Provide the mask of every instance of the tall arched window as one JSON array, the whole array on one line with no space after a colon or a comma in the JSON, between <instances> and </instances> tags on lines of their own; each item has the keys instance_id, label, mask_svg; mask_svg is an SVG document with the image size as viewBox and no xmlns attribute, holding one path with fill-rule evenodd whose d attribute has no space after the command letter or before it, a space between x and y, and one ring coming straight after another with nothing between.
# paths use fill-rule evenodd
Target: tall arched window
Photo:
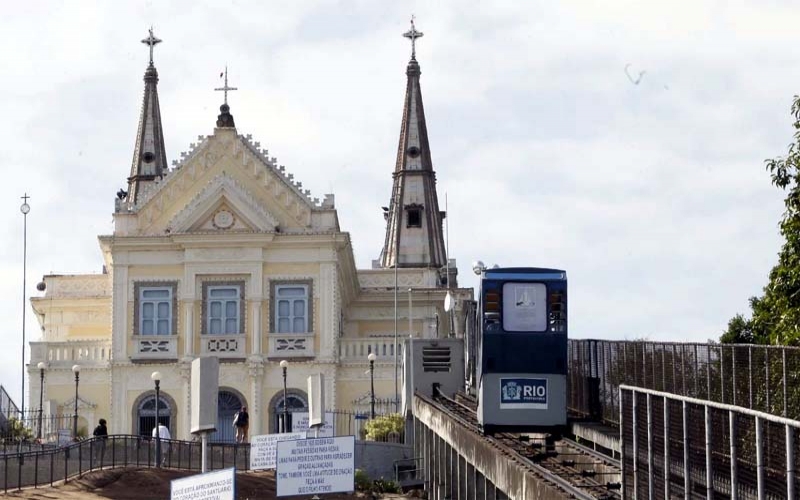
<instances>
[{"instance_id":1,"label":"tall arched window","mask_svg":"<svg viewBox=\"0 0 800 500\"><path fill-rule=\"evenodd\" d=\"M233 418L236 412L238 412L244 404L242 398L234 392L225 390L221 390L218 394L218 407L217 430L209 436L211 440L217 442L235 442L235 434L233 426Z\"/></svg>"},{"instance_id":2,"label":"tall arched window","mask_svg":"<svg viewBox=\"0 0 800 500\"><path fill-rule=\"evenodd\" d=\"M136 434L143 436L152 436L152 431L155 427L156 418L155 403L156 400L155 395L149 395L141 400L137 409L137 427ZM173 432L175 431L171 426L172 407L167 399L162 394L159 399L159 414L158 418L160 423L164 425Z\"/></svg>"},{"instance_id":3,"label":"tall arched window","mask_svg":"<svg viewBox=\"0 0 800 500\"><path fill-rule=\"evenodd\" d=\"M308 406L306 398L301 394L289 390L286 397L287 407L288 413L303 412L308 412ZM273 432L280 432L280 418L284 411L284 400L282 392L274 398L272 423Z\"/></svg>"}]
</instances>

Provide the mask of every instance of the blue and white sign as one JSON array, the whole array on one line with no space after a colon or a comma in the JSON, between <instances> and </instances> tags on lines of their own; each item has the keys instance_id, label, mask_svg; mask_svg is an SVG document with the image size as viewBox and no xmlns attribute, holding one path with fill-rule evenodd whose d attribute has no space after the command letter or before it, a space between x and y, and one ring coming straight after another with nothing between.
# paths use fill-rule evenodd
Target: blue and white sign
<instances>
[{"instance_id":1,"label":"blue and white sign","mask_svg":"<svg viewBox=\"0 0 800 500\"><path fill-rule=\"evenodd\" d=\"M500 409L548 409L548 383L547 379L537 378L500 378Z\"/></svg>"}]
</instances>

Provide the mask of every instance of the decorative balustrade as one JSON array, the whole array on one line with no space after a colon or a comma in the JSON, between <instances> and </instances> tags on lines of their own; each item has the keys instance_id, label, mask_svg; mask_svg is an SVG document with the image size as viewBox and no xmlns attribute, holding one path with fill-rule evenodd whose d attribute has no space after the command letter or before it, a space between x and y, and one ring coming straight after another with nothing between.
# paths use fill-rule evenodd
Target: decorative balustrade
<instances>
[{"instance_id":1,"label":"decorative balustrade","mask_svg":"<svg viewBox=\"0 0 800 500\"><path fill-rule=\"evenodd\" d=\"M166 336L160 335L135 335L133 338L133 348L131 355L131 359L177 359L177 335Z\"/></svg>"},{"instance_id":2,"label":"decorative balustrade","mask_svg":"<svg viewBox=\"0 0 800 500\"><path fill-rule=\"evenodd\" d=\"M366 362L367 356L372 352L376 353L376 362L384 362L393 361L395 353L394 336L390 337L356 338L343 338L339 340L339 357L342 362ZM402 338L398 338L398 356L402 358Z\"/></svg>"},{"instance_id":3,"label":"decorative balustrade","mask_svg":"<svg viewBox=\"0 0 800 500\"><path fill-rule=\"evenodd\" d=\"M205 335L201 335L201 355L212 355L221 358L242 358L246 357L246 334L237 334L233 335L229 334L212 335L209 334Z\"/></svg>"},{"instance_id":4,"label":"decorative balustrade","mask_svg":"<svg viewBox=\"0 0 800 500\"><path fill-rule=\"evenodd\" d=\"M39 362L44 361L50 366L70 366L78 362L83 366L101 366L109 364L111 357L111 340L84 340L82 341L40 342L31 342L31 366L36 366Z\"/></svg>"},{"instance_id":5,"label":"decorative balustrade","mask_svg":"<svg viewBox=\"0 0 800 500\"><path fill-rule=\"evenodd\" d=\"M299 357L315 357L314 342L314 333L270 333L268 339L268 357L296 358Z\"/></svg>"}]
</instances>

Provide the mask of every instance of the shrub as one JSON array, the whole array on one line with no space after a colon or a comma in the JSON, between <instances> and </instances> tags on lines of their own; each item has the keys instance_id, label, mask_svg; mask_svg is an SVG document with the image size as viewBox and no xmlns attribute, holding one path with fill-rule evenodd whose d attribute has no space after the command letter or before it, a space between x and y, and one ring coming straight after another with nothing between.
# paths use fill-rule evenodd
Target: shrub
<instances>
[{"instance_id":1,"label":"shrub","mask_svg":"<svg viewBox=\"0 0 800 500\"><path fill-rule=\"evenodd\" d=\"M401 437L403 433L405 425L405 421L402 415L398 414L389 414L376 417L376 418L367 422L365 426L367 433L367 438L376 441L386 441L390 434L394 434Z\"/></svg>"},{"instance_id":2,"label":"shrub","mask_svg":"<svg viewBox=\"0 0 800 500\"><path fill-rule=\"evenodd\" d=\"M371 487L371 482L366 472L360 469L356 469L354 478L355 482L355 487L357 491L368 491Z\"/></svg>"}]
</instances>

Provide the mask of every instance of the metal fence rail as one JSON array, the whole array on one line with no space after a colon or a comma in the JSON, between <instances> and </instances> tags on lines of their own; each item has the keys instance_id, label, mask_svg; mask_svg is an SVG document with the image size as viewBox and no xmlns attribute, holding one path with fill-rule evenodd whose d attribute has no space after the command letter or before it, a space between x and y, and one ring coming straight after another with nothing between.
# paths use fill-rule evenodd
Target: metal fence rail
<instances>
[{"instance_id":1,"label":"metal fence rail","mask_svg":"<svg viewBox=\"0 0 800 500\"><path fill-rule=\"evenodd\" d=\"M656 391L623 385L619 390L621 424L620 428L624 498L697 498L770 499L795 498L799 485L797 476L798 442L795 438L800 422L759 411Z\"/></svg>"},{"instance_id":2,"label":"metal fence rail","mask_svg":"<svg viewBox=\"0 0 800 500\"><path fill-rule=\"evenodd\" d=\"M743 407L793 419L800 419L800 348L756 345L712 344L630 341L579 340L569 340L569 407L574 413L600 419L618 426L619 410L618 387L624 384Z\"/></svg>"},{"instance_id":3,"label":"metal fence rail","mask_svg":"<svg viewBox=\"0 0 800 500\"><path fill-rule=\"evenodd\" d=\"M0 480L4 492L25 487L44 485L81 476L85 473L102 468L110 468L134 466L139 467L156 467L156 450L155 439L126 435L110 435L107 439L95 438L84 440L62 447L44 447L40 450L0 456ZM201 443L197 441L162 440L161 445L165 467L193 470L201 470ZM250 444L208 443L209 470L235 467L240 470L249 470Z\"/></svg>"}]
</instances>

